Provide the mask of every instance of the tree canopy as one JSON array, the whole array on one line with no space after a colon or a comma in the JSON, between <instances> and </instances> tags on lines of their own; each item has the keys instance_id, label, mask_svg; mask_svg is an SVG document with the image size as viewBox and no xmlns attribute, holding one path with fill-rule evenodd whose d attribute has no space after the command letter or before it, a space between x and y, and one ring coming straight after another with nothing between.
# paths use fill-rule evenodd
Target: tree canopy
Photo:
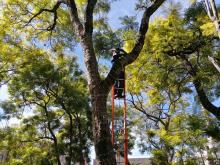
<instances>
[{"instance_id":1,"label":"tree canopy","mask_svg":"<svg viewBox=\"0 0 220 165\"><path fill-rule=\"evenodd\" d=\"M125 68L126 72L126 89L128 108L127 121L128 125L127 130L129 138L129 154L136 145L141 152L151 156L151 162L156 165L187 164L193 164L218 163L219 157L218 143L220 139L219 82L219 57L218 10L214 1L193 2L190 7L181 11L181 3L174 3L162 6L166 0L137 0L134 8L138 15L132 15L118 16L122 24L116 29L112 28L108 15L115 0L46 0L40 1L2 0L1 4L0 21L0 87L7 86L9 98L0 102L0 120L2 124L0 128L0 153L2 157L0 163L17 165L22 164L61 164L65 163L69 165L74 163L87 164L90 160L91 147L94 146L96 155L97 163L101 165L116 165L117 152L124 158L122 132L123 124L120 104L116 106L116 116L118 124L115 132L116 144L112 145L111 140L110 121L111 119L109 93L121 70ZM111 50L118 47L123 48L127 53L110 65L112 54ZM151 19L151 17L159 8L165 10ZM86 70L82 70L80 61L83 57ZM83 54L77 54L75 50L79 48L83 50ZM9 124L15 119L18 124Z\"/></svg>"}]
</instances>

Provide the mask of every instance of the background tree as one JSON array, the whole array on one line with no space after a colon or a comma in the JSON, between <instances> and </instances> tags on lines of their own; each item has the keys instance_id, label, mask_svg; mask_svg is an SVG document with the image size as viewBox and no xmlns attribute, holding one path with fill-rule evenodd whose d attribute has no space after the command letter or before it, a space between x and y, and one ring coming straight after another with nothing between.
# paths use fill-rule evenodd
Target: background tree
<instances>
[{"instance_id":1,"label":"background tree","mask_svg":"<svg viewBox=\"0 0 220 165\"><path fill-rule=\"evenodd\" d=\"M142 81L141 77L144 77L153 84L159 87L159 91L163 89L163 87L172 87L173 82L175 82L173 86L180 86L173 91L173 92L181 94L183 89L183 93L188 93L194 91L190 84L192 82L198 95L200 101L204 108L210 112L219 119L219 112L218 107L213 104L211 100L218 98L218 91L216 87L218 86L218 77L215 70L213 68L207 61L208 55L213 54L213 56L218 56L219 49L216 45L218 41L214 35L213 28L207 31L206 26L210 25L204 18L204 12L196 13L200 15L189 16L187 11L186 14L185 21L180 19L180 16L177 11L176 14L172 15L166 20L162 20L152 25L152 32L150 28L149 38L146 39L145 44L146 49L143 50L143 56L140 56L140 62L136 67L134 63L133 68L139 68L139 70L133 70L133 75L137 74L141 69L144 70L144 66L146 66L145 70L149 70L145 74L140 76L136 81ZM149 96L152 91L152 96L156 100L155 94L158 91L154 89L152 90L148 90ZM130 41L126 43L128 51L132 46L134 41ZM204 92L208 89L213 89L209 92ZM164 77L160 75L164 73ZM147 53L149 55L146 59Z\"/></svg>"},{"instance_id":2,"label":"background tree","mask_svg":"<svg viewBox=\"0 0 220 165\"><path fill-rule=\"evenodd\" d=\"M207 145L207 137L212 135L208 133L209 127L209 122L214 122L217 127L216 120L213 115L219 120L218 113L212 111L201 99L201 94L194 82L198 78L202 84L199 89L206 92L205 96L209 104L214 105L212 101L218 98L218 83L219 79L216 70L207 59L207 55L212 54L218 56L219 49L216 45L217 42L214 33L214 29L209 29L205 28L210 22L207 23L208 18L204 16L204 12L194 10L194 16L188 17L191 7L186 13L185 17L181 16L178 10L173 9L166 18L157 18L156 22L150 25L149 30L149 34L146 38L144 47L138 59L128 67L128 79L131 95L130 103L132 107L140 112L137 117L140 122L138 129L141 138L141 149L149 151L154 155L153 161L157 164L170 164L176 162L181 163L195 163L199 161L195 159L198 155L190 153L194 151L202 158L200 163L204 163L205 158L204 151ZM196 90L202 104L211 114L204 114L202 107L198 105L198 99L196 96ZM134 41L130 39L125 45L128 50L132 48ZM217 136L218 132L212 125L210 131L214 129ZM193 124L193 120L199 122ZM197 105L194 107L194 100ZM211 152L212 157L215 152ZM196 71L197 76L193 75ZM145 130L148 134L144 134ZM193 112L197 115L192 115ZM202 127L195 127L199 125Z\"/></svg>"},{"instance_id":3,"label":"background tree","mask_svg":"<svg viewBox=\"0 0 220 165\"><path fill-rule=\"evenodd\" d=\"M48 163L52 164L54 163L61 164L61 156L65 157L67 164L79 162L83 164L89 161L88 156L90 144L91 133L90 129L91 115L89 110L86 83L81 71L79 70L74 57L70 58L64 57L62 54L53 58L41 51L32 49L24 58L17 62L15 68L16 71L8 84L11 97L11 102L14 102L19 109L14 110L9 114L15 114L23 109L25 111L29 110L29 117L22 116L20 132L27 132L22 136L15 136L22 146L29 147L38 146L36 149L40 151L40 146L44 144L48 147L43 155L41 154L42 165L45 163L43 159L47 159ZM10 155L11 160L17 159L22 163L28 162L31 163L29 159L26 160L23 156L30 154L24 151L20 153L20 157L16 158L15 154ZM32 163L38 164L36 157L38 155L29 155L33 158ZM4 103L2 107L5 112L10 104L6 107Z\"/></svg>"}]
</instances>

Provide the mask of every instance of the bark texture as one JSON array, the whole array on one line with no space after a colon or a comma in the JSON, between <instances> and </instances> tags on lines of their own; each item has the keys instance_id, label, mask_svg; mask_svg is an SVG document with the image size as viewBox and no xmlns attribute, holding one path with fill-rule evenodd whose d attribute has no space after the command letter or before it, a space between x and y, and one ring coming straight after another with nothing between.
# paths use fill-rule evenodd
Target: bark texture
<instances>
[{"instance_id":1,"label":"bark texture","mask_svg":"<svg viewBox=\"0 0 220 165\"><path fill-rule=\"evenodd\" d=\"M142 17L141 24L139 30L139 35L138 40L135 45L132 51L125 57L117 61L113 66L107 77L103 80L101 80L98 70L98 65L94 49L92 37L93 31L93 13L97 0L89 0L85 11L85 22L86 23L82 24L78 16L77 8L74 0L69 0L68 3L69 11L72 23L75 28L78 35L80 39L84 54L84 61L86 65L89 89L91 95L92 115L93 135L93 139L95 147L97 163L100 165L116 165L115 153L111 142L111 138L106 103L108 94L119 72L127 65L133 62L138 56L144 44L145 36L147 32L149 23L150 16L160 7L165 0L157 0L148 7L146 7Z\"/></svg>"},{"instance_id":2,"label":"bark texture","mask_svg":"<svg viewBox=\"0 0 220 165\"><path fill-rule=\"evenodd\" d=\"M193 80L193 83L198 94L199 99L203 107L211 113L219 120L220 120L220 107L218 107L212 104L209 100L202 86L201 82L198 78L195 78L194 82Z\"/></svg>"},{"instance_id":3,"label":"bark texture","mask_svg":"<svg viewBox=\"0 0 220 165\"><path fill-rule=\"evenodd\" d=\"M96 154L96 158L99 164L111 165L116 164L115 154L113 148L111 141L111 138L109 126L109 119L108 119L106 103L107 99L107 95L106 91L105 93L99 89L94 93L92 92L91 96L92 96L92 106L93 130L93 135Z\"/></svg>"}]
</instances>

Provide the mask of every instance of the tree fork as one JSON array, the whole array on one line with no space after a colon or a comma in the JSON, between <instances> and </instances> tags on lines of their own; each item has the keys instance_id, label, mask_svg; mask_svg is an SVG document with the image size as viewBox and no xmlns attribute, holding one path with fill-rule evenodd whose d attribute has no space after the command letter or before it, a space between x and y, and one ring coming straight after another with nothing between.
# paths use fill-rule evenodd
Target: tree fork
<instances>
[{"instance_id":1,"label":"tree fork","mask_svg":"<svg viewBox=\"0 0 220 165\"><path fill-rule=\"evenodd\" d=\"M133 62L139 55L142 48L144 44L145 36L148 30L149 21L150 17L162 4L166 0L155 0L150 6L145 8L141 21L141 26L140 24L138 39L130 54L121 60L120 60L118 64L113 66L107 77L102 81L99 74L98 69L98 65L95 53L94 48L92 37L93 33L93 14L94 10L97 0L88 0L85 12L85 23L81 22L79 18L78 11L75 0L71 0L63 1L58 0L56 5L51 9L42 9L31 18L28 23L30 23L33 19L39 15L44 12L50 12L54 13L54 23L51 29L55 28L57 16L56 12L62 3L66 4L68 7L70 17L72 25L76 31L76 33L80 39L81 44L84 52L84 59L86 66L88 74L88 78L89 90L91 95L93 128L93 134L96 153L97 158L101 164L110 165L116 165L115 155L111 141L110 131L108 122L106 102L107 102L107 96L110 91L111 87L115 80L121 68ZM97 90L100 86L101 84L102 90Z\"/></svg>"}]
</instances>

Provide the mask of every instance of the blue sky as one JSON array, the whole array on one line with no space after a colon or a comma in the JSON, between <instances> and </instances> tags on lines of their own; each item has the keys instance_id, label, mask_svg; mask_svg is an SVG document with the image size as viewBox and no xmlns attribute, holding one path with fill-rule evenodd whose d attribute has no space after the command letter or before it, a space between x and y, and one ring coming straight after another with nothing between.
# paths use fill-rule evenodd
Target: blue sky
<instances>
[{"instance_id":1,"label":"blue sky","mask_svg":"<svg viewBox=\"0 0 220 165\"><path fill-rule=\"evenodd\" d=\"M126 15L131 16L137 15L138 17L138 21L140 20L141 14L141 13L134 10L135 8L135 2L138 2L135 0L120 0L113 3L111 9L112 9L109 14L109 22L113 28L113 29L116 28L120 27L120 20L118 18ZM176 2L181 2L183 5L183 9L189 6L190 2L189 1L191 0L183 0L185 1L179 0L167 0L168 4L170 2L178 3ZM164 14L162 12L167 5L165 4L163 7L158 10L153 16L160 16Z\"/></svg>"}]
</instances>

